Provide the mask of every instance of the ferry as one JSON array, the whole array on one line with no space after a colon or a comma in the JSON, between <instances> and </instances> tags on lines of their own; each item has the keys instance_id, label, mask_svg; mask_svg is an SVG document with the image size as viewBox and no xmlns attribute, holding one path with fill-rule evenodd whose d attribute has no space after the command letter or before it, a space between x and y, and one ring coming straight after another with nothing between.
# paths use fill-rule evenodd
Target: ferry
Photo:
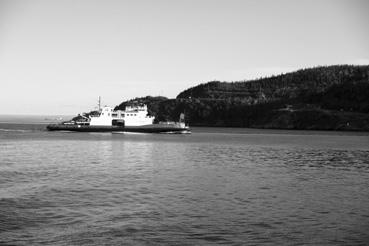
<instances>
[{"instance_id":1,"label":"ferry","mask_svg":"<svg viewBox=\"0 0 369 246\"><path fill-rule=\"evenodd\" d=\"M55 124L49 124L46 128L50 131L65 131L88 132L127 132L150 133L176 133L180 134L191 133L189 126L184 123L184 114L181 114L179 122L161 122L154 124L155 117L148 114L147 105L135 105L133 106L126 106L124 110L115 110L111 107L106 106L99 109L97 114L91 114L87 116L80 115L80 120L73 120Z\"/></svg>"}]
</instances>

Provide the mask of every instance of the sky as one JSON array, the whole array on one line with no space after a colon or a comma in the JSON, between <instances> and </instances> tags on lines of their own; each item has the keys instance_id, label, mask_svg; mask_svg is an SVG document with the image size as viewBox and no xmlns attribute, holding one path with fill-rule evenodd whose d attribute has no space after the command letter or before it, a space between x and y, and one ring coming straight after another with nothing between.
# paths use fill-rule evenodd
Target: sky
<instances>
[{"instance_id":1,"label":"sky","mask_svg":"<svg viewBox=\"0 0 369 246\"><path fill-rule=\"evenodd\" d=\"M98 95L102 97L102 104L114 106L128 99L149 95L173 98L185 89L213 80L228 81L248 80L293 71L297 69L322 65L345 64L369 64L369 0L175 0L134 0L130 1L94 0L0 0L0 114L18 114L71 115L91 110L96 107Z\"/></svg>"}]
</instances>

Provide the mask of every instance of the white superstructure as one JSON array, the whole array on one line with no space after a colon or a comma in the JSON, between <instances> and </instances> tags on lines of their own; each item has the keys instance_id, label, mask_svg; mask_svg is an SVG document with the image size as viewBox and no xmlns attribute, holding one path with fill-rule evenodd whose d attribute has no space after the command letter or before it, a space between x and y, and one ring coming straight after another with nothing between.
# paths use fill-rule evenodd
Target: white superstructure
<instances>
[{"instance_id":1,"label":"white superstructure","mask_svg":"<svg viewBox=\"0 0 369 246\"><path fill-rule=\"evenodd\" d=\"M100 111L100 115L96 116L90 116L90 122L89 122L91 126L111 126L115 125L120 126L140 126L153 124L155 117L148 115L147 106L143 105L141 106L127 106L124 111L120 110L115 111L110 107L103 107Z\"/></svg>"}]
</instances>

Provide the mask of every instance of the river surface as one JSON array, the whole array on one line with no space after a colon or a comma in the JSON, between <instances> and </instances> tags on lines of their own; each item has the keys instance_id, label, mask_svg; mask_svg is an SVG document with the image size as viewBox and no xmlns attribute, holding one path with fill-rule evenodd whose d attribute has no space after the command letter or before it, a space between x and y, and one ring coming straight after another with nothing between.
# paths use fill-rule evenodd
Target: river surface
<instances>
[{"instance_id":1,"label":"river surface","mask_svg":"<svg viewBox=\"0 0 369 246\"><path fill-rule=\"evenodd\" d=\"M244 245L364 245L369 243L369 133L266 130L221 128L194 128L191 135L46 132L45 124L36 123L14 124L0 122L0 245Z\"/></svg>"}]
</instances>

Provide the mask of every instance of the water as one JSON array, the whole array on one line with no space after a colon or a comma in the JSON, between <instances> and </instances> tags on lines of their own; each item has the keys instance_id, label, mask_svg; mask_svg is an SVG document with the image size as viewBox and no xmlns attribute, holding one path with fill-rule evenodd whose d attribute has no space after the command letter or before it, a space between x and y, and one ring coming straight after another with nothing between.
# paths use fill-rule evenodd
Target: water
<instances>
[{"instance_id":1,"label":"water","mask_svg":"<svg viewBox=\"0 0 369 246\"><path fill-rule=\"evenodd\" d=\"M34 123L23 124L0 123L0 244L13 245L213 245L225 244L242 245L248 244L271 245L362 245L369 243L369 133L349 133L208 128L195 128L192 135L83 133L53 132L44 131L45 125Z\"/></svg>"}]
</instances>

